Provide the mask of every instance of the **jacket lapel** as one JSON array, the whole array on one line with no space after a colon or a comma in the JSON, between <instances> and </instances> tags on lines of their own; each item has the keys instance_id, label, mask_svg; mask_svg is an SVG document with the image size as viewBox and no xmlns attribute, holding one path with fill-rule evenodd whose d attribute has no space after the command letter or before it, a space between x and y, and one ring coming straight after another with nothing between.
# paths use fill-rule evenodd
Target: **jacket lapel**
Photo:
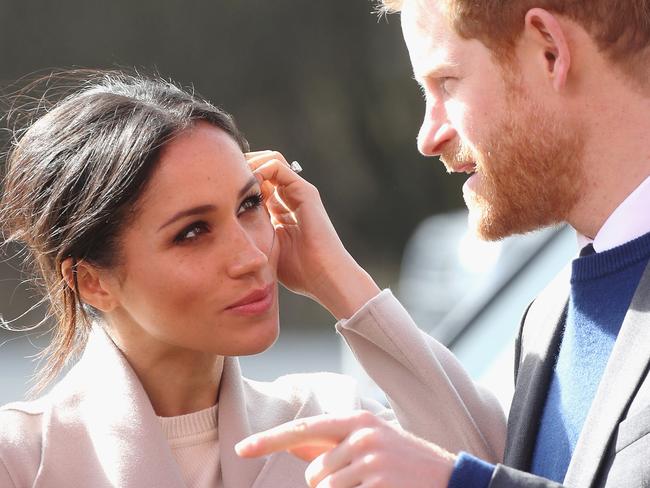
<instances>
[{"instance_id":1,"label":"jacket lapel","mask_svg":"<svg viewBox=\"0 0 650 488\"><path fill-rule=\"evenodd\" d=\"M533 303L524 318L519 346L523 353L519 366L515 391L508 421L508 432L504 464L517 469L529 471L538 430L538 422L530 420L541 418L566 316L566 309L569 295L570 279L570 266L568 266L543 290Z\"/></svg>"},{"instance_id":2,"label":"jacket lapel","mask_svg":"<svg viewBox=\"0 0 650 488\"><path fill-rule=\"evenodd\" d=\"M265 487L305 488L304 472L308 463L284 452L276 453L264 458L243 459L237 456L234 450L234 445L247 436L272 427L296 418L320 414L327 410L336 410L323 407L306 383L300 382L319 383L312 375L303 376L297 375L281 378L271 383L253 381L242 378L237 358L226 357L220 389L219 410L219 432L223 486L242 488L261 488ZM346 386L340 384L339 391L344 390ZM353 404L347 406L346 410L354 408Z\"/></svg>"},{"instance_id":3,"label":"jacket lapel","mask_svg":"<svg viewBox=\"0 0 650 488\"><path fill-rule=\"evenodd\" d=\"M170 488L184 488L184 482L149 400L135 373L119 350L101 327L95 327L82 357L66 376L50 393L51 406L45 417L43 431L43 450L40 470L34 483L35 487L81 486L137 488L147 486Z\"/></svg>"},{"instance_id":4,"label":"jacket lapel","mask_svg":"<svg viewBox=\"0 0 650 488\"><path fill-rule=\"evenodd\" d=\"M592 486L600 465L605 456L612 436L640 385L644 377L650 358L650 263L645 270L623 323L584 425L565 478L565 484L572 486Z\"/></svg>"},{"instance_id":5,"label":"jacket lapel","mask_svg":"<svg viewBox=\"0 0 650 488\"><path fill-rule=\"evenodd\" d=\"M81 359L48 395L49 404L44 421L41 465L33 486L37 488L57 488L61 486L77 486L137 488L152 486L159 488L185 488L182 476L147 395L131 366L101 327L95 327ZM242 378L237 358L226 357L221 380L218 419L222 479L223 485L241 488L281 487L286 488L305 488L304 472L308 464L286 453L277 453L265 458L243 459L236 455L233 445L249 435L293 419L322 413L324 409L311 387L316 380L311 375L282 378L272 383L256 382ZM345 404L346 411L359 405Z\"/></svg>"},{"instance_id":6,"label":"jacket lapel","mask_svg":"<svg viewBox=\"0 0 650 488\"><path fill-rule=\"evenodd\" d=\"M251 427L247 412L243 381L238 361L231 357L225 357L219 396L218 422L222 478L224 486L243 487L251 487L268 459L262 458L245 459L238 457L234 450L234 445L241 440L254 432Z\"/></svg>"}]
</instances>

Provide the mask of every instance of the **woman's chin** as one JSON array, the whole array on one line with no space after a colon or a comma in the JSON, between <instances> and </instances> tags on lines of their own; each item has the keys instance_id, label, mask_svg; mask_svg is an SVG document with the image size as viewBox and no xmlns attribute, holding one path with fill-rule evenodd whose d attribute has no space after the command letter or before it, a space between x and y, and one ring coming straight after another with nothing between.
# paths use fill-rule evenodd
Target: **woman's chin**
<instances>
[{"instance_id":1,"label":"woman's chin","mask_svg":"<svg viewBox=\"0 0 650 488\"><path fill-rule=\"evenodd\" d=\"M276 322L273 326L269 326L264 328L256 328L253 335L241 343L237 352L232 356L245 356L258 354L263 352L273 346L279 335L279 326Z\"/></svg>"}]
</instances>

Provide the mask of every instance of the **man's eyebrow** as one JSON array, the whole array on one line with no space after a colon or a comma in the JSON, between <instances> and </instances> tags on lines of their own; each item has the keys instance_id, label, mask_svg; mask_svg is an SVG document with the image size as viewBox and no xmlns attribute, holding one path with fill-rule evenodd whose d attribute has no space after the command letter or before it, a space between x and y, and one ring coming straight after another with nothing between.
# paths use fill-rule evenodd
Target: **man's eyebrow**
<instances>
[{"instance_id":1,"label":"man's eyebrow","mask_svg":"<svg viewBox=\"0 0 650 488\"><path fill-rule=\"evenodd\" d=\"M431 78L435 79L447 76L453 71L457 69L458 65L456 63L448 62L443 62L445 63L436 64L422 70L421 74L416 74L414 73L412 77L418 84L423 85L425 78Z\"/></svg>"},{"instance_id":2,"label":"man's eyebrow","mask_svg":"<svg viewBox=\"0 0 650 488\"><path fill-rule=\"evenodd\" d=\"M189 216L202 214L216 210L216 206L212 204L204 204L180 211L175 214L158 229L159 231L180 219ZM238 198L241 198L258 182L255 176L252 176L238 192Z\"/></svg>"}]
</instances>

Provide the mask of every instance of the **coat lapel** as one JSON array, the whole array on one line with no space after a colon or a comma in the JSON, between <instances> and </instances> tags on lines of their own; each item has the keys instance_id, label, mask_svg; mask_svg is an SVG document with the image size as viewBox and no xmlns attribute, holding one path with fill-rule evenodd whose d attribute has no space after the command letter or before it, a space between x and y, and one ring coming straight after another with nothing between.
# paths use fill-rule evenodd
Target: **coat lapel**
<instances>
[{"instance_id":1,"label":"coat lapel","mask_svg":"<svg viewBox=\"0 0 650 488\"><path fill-rule=\"evenodd\" d=\"M516 469L529 471L538 430L538 423L530 420L541 418L566 316L570 282L570 266L567 266L540 294L533 303L524 319L524 324L521 335L520 344L523 354L519 367L515 391L508 421L508 436L506 445L505 464Z\"/></svg>"},{"instance_id":2,"label":"coat lapel","mask_svg":"<svg viewBox=\"0 0 650 488\"><path fill-rule=\"evenodd\" d=\"M645 375L650 358L650 263L645 270L623 323L584 425L565 478L566 485L586 487L592 486L601 462L604 458L613 434L635 395Z\"/></svg>"},{"instance_id":3,"label":"coat lapel","mask_svg":"<svg viewBox=\"0 0 650 488\"><path fill-rule=\"evenodd\" d=\"M152 486L159 488L185 488L182 476L147 395L131 366L101 327L96 326L80 360L48 396L49 407L45 414L41 465L33 486L37 488L57 488L61 486L78 486L136 488ZM312 389L320 381L312 375L296 375L279 379L271 383L256 382L242 378L237 358L225 357L220 389L218 419L222 486L242 488L305 488L304 472L308 464L286 453L277 453L265 458L243 459L236 455L233 445L249 435L299 417L310 416L337 409L323 406ZM358 407L355 394L336 376L337 387L345 401L333 402L346 411ZM329 393L332 385L326 385Z\"/></svg>"},{"instance_id":4,"label":"coat lapel","mask_svg":"<svg viewBox=\"0 0 650 488\"><path fill-rule=\"evenodd\" d=\"M50 393L51 406L45 415L41 466L34 484L36 488L67 486L78 486L139 488L145 486L172 488L184 488L184 482L149 400L135 373L119 350L101 327L95 327L82 357L66 376Z\"/></svg>"},{"instance_id":5,"label":"coat lapel","mask_svg":"<svg viewBox=\"0 0 650 488\"><path fill-rule=\"evenodd\" d=\"M304 474L307 463L284 452L276 453L265 458L244 459L237 456L234 450L234 445L247 436L297 418L320 414L326 411L337 411L331 405L323 406L315 393L318 384L328 385L313 375L293 375L281 378L271 383L253 381L243 378L236 358L226 357L220 389L219 404L219 432L223 486L242 488L305 488ZM357 398L349 392L350 388L337 376L338 390L343 398ZM342 408L347 411L359 406L354 399L337 403L346 405ZM333 388L329 388L330 395Z\"/></svg>"},{"instance_id":6,"label":"coat lapel","mask_svg":"<svg viewBox=\"0 0 650 488\"><path fill-rule=\"evenodd\" d=\"M234 445L244 438L253 433L247 413L246 402L243 382L238 361L234 358L226 357L224 361L224 365L220 387L219 399L218 420L222 480L224 486L241 487L251 487L268 459L264 458L257 458L247 459L241 458L234 452Z\"/></svg>"}]
</instances>

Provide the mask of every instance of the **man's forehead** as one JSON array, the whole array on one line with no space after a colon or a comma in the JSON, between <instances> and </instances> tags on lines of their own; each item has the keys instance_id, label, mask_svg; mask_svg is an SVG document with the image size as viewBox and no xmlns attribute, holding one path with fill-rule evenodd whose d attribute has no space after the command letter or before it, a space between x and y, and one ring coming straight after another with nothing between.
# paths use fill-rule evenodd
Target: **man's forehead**
<instances>
[{"instance_id":1,"label":"man's forehead","mask_svg":"<svg viewBox=\"0 0 650 488\"><path fill-rule=\"evenodd\" d=\"M405 3L402 13L402 28L411 59L416 80L435 72L458 65L462 43L461 37L451 29L440 9L437 2L430 0L410 0Z\"/></svg>"},{"instance_id":2,"label":"man's forehead","mask_svg":"<svg viewBox=\"0 0 650 488\"><path fill-rule=\"evenodd\" d=\"M403 5L401 13L402 28L413 35L426 36L436 43L442 42L451 32L441 6L440 2L435 0L407 0Z\"/></svg>"}]
</instances>

